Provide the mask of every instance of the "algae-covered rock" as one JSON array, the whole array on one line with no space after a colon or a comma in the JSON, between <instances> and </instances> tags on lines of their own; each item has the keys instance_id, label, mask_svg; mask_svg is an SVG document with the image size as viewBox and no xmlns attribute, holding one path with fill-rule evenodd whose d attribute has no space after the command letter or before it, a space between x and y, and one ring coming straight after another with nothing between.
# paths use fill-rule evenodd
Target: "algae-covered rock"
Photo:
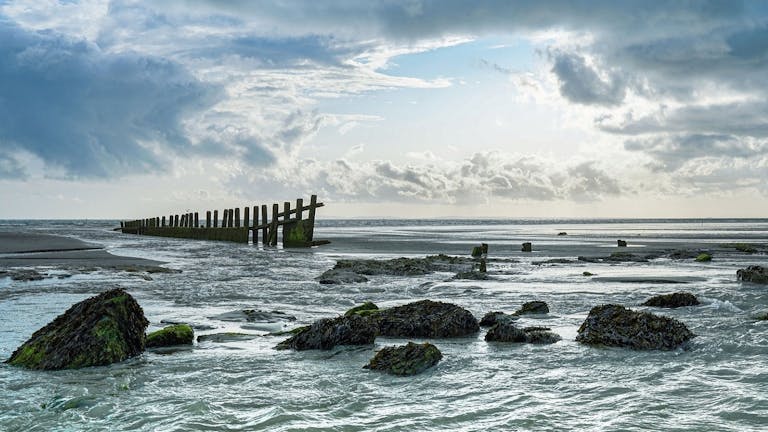
<instances>
[{"instance_id":1,"label":"algae-covered rock","mask_svg":"<svg viewBox=\"0 0 768 432\"><path fill-rule=\"evenodd\" d=\"M560 341L561 337L546 327L534 327L518 328L512 322L506 321L499 322L489 329L485 336L485 340L491 342L511 342L520 343L549 344Z\"/></svg>"},{"instance_id":2,"label":"algae-covered rock","mask_svg":"<svg viewBox=\"0 0 768 432\"><path fill-rule=\"evenodd\" d=\"M482 327L489 327L501 322L513 321L518 320L517 316L510 315L500 311L493 311L485 314L480 321L479 324Z\"/></svg>"},{"instance_id":3,"label":"algae-covered rock","mask_svg":"<svg viewBox=\"0 0 768 432\"><path fill-rule=\"evenodd\" d=\"M403 257L387 260L363 259L339 260L333 268L320 275L317 279L321 284L337 284L363 282L368 280L365 276L380 275L403 276L418 276L440 271L448 271L455 272L472 270L476 261L470 258L462 257L455 257L441 254L417 258L407 258Z\"/></svg>"},{"instance_id":4,"label":"algae-covered rock","mask_svg":"<svg viewBox=\"0 0 768 432\"><path fill-rule=\"evenodd\" d=\"M468 271L466 272L460 272L454 275L452 279L457 280L488 280L492 278L485 272L481 271Z\"/></svg>"},{"instance_id":5,"label":"algae-covered rock","mask_svg":"<svg viewBox=\"0 0 768 432\"><path fill-rule=\"evenodd\" d=\"M636 312L619 305L609 304L593 307L587 317L578 330L576 341L585 344L595 346L603 346L624 347L641 350L673 350L696 336L684 324L674 319L645 312Z\"/></svg>"},{"instance_id":6,"label":"algae-covered rock","mask_svg":"<svg viewBox=\"0 0 768 432\"><path fill-rule=\"evenodd\" d=\"M394 375L405 376L409 376L418 374L434 366L442 359L442 355L438 348L429 343L417 344L409 341L405 346L386 347L379 351L369 362L370 363L363 368L367 369L383 371Z\"/></svg>"},{"instance_id":7,"label":"algae-covered rock","mask_svg":"<svg viewBox=\"0 0 768 432\"><path fill-rule=\"evenodd\" d=\"M756 283L764 284L768 284L768 268L756 265L746 267L745 269L739 269L737 272L737 279L740 281Z\"/></svg>"},{"instance_id":8,"label":"algae-covered rock","mask_svg":"<svg viewBox=\"0 0 768 432\"><path fill-rule=\"evenodd\" d=\"M693 294L686 292L678 292L674 293L654 296L642 304L642 306L646 306L666 308L675 308L687 306L695 306L701 304Z\"/></svg>"},{"instance_id":9,"label":"algae-covered rock","mask_svg":"<svg viewBox=\"0 0 768 432\"><path fill-rule=\"evenodd\" d=\"M712 260L712 256L710 254L706 253L702 253L698 255L697 255L695 259L696 262L708 262Z\"/></svg>"},{"instance_id":10,"label":"algae-covered rock","mask_svg":"<svg viewBox=\"0 0 768 432\"><path fill-rule=\"evenodd\" d=\"M373 343L378 329L371 317L364 317L355 314L348 316L342 316L331 319L319 319L293 336L277 345L277 349L311 350L313 349L328 350L340 345L368 345Z\"/></svg>"},{"instance_id":11,"label":"algae-covered rock","mask_svg":"<svg viewBox=\"0 0 768 432\"><path fill-rule=\"evenodd\" d=\"M329 285L351 283L360 283L367 282L368 278L351 270L343 269L334 269L336 268L328 270L316 278L320 284Z\"/></svg>"},{"instance_id":12,"label":"algae-covered rock","mask_svg":"<svg viewBox=\"0 0 768 432\"><path fill-rule=\"evenodd\" d=\"M582 274L582 276L589 277L594 276L594 274L588 271L584 271Z\"/></svg>"},{"instance_id":13,"label":"algae-covered rock","mask_svg":"<svg viewBox=\"0 0 768 432\"><path fill-rule=\"evenodd\" d=\"M192 327L187 324L177 324L168 326L160 330L148 334L146 338L146 347L164 347L178 345L185 345L192 344L194 340L194 332Z\"/></svg>"},{"instance_id":14,"label":"algae-covered rock","mask_svg":"<svg viewBox=\"0 0 768 432\"><path fill-rule=\"evenodd\" d=\"M377 305L369 301L367 301L362 304L354 307L345 312L345 316L356 315L363 316L367 316L373 313L376 313L379 309Z\"/></svg>"},{"instance_id":15,"label":"algae-covered rock","mask_svg":"<svg viewBox=\"0 0 768 432\"><path fill-rule=\"evenodd\" d=\"M64 313L39 330L13 353L6 363L27 368L48 370L69 369L105 365L125 360L141 353L144 349L145 330L148 324L142 309L131 295L121 289L113 289L75 304Z\"/></svg>"},{"instance_id":16,"label":"algae-covered rock","mask_svg":"<svg viewBox=\"0 0 768 432\"><path fill-rule=\"evenodd\" d=\"M373 317L378 326L379 334L383 336L398 337L460 337L470 335L479 331L479 325L476 319L469 311L453 304L427 300L423 300L404 305L382 310Z\"/></svg>"},{"instance_id":17,"label":"algae-covered rock","mask_svg":"<svg viewBox=\"0 0 768 432\"><path fill-rule=\"evenodd\" d=\"M549 308L546 302L540 301L531 301L523 304L520 309L515 312L514 311L514 315L535 314L545 314L549 313Z\"/></svg>"}]
</instances>

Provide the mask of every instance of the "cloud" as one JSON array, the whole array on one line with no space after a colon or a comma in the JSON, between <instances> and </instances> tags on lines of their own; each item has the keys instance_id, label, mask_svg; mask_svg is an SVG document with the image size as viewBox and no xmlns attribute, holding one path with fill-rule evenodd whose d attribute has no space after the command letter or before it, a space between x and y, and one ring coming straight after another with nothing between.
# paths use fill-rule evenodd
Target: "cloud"
<instances>
[{"instance_id":1,"label":"cloud","mask_svg":"<svg viewBox=\"0 0 768 432\"><path fill-rule=\"evenodd\" d=\"M190 115L209 108L222 98L219 88L196 80L185 68L171 61L129 52L116 54L109 53L84 40L70 38L51 31L42 32L28 31L0 19L0 116L0 148L8 150L25 150L37 156L47 164L61 169L66 176L76 178L105 178L133 173L156 172L165 169L166 159L162 152L186 154L196 151L186 134L183 123ZM153 151L156 144L163 152Z\"/></svg>"},{"instance_id":2,"label":"cloud","mask_svg":"<svg viewBox=\"0 0 768 432\"><path fill-rule=\"evenodd\" d=\"M21 163L14 157L9 154L0 153L0 180L6 179L13 180L23 180L28 178L28 174Z\"/></svg>"},{"instance_id":3,"label":"cloud","mask_svg":"<svg viewBox=\"0 0 768 432\"><path fill-rule=\"evenodd\" d=\"M620 104L624 99L626 92L625 82L617 72L610 73L597 70L594 66L587 64L586 59L582 56L570 53L557 52L552 55L554 63L552 70L560 81L560 93L571 102L588 105L594 104L608 106Z\"/></svg>"}]
</instances>

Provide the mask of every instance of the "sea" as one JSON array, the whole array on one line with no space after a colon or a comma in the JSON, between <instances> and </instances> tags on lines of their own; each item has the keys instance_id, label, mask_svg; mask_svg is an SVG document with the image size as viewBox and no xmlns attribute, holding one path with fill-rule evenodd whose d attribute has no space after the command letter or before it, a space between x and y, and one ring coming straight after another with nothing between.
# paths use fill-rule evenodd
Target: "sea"
<instances>
[{"instance_id":1,"label":"sea","mask_svg":"<svg viewBox=\"0 0 768 432\"><path fill-rule=\"evenodd\" d=\"M0 431L673 431L768 431L768 323L754 318L768 307L768 286L736 281L736 270L752 264L768 265L766 252L747 254L727 246L736 243L768 244L768 219L657 219L353 220L318 220L314 237L332 242L311 250L130 235L113 231L117 220L0 221L0 230L64 235L99 244L112 254L159 260L171 273L94 269L38 268L51 277L36 281L17 281L0 277L0 360L4 360L33 333L75 303L111 288L122 287L137 299L154 331L172 321L194 324L197 335L244 332L250 339L196 342L192 347L153 351L114 365L51 372L27 370L0 363ZM452 339L430 339L444 355L441 363L419 375L404 378L362 368L380 348L422 339L377 338L374 345L319 351L278 351L273 348L286 337L269 334L337 315L367 300L385 308L424 299L454 303L472 312L478 319L490 311L514 312L526 301L541 300L549 304L550 314L520 318L519 325L546 326L563 337L559 343L544 345L484 342L484 328L475 336ZM675 318L698 335L686 347L671 351L643 351L585 346L575 341L577 330L593 306L614 303ZM452 273L440 272L422 276L371 276L369 282L323 286L315 279L339 259L417 257L442 253L465 256L479 243L489 244L488 281L455 280ZM648 250L712 250L713 261L676 260L661 256L647 262L597 263L577 261L577 256L606 256L618 250L641 254ZM665 310L640 306L649 296L680 291L692 292L703 303L699 306ZM260 310L266 318L250 322L226 320L229 311ZM533 252L521 252L521 242L532 242ZM618 248L617 239L627 240L627 248Z\"/></svg>"}]
</instances>

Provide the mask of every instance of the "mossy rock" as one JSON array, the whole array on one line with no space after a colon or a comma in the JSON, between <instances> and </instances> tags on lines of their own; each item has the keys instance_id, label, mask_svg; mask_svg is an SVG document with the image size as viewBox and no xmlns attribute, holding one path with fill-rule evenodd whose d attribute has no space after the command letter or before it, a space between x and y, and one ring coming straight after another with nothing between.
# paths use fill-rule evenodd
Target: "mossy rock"
<instances>
[{"instance_id":1,"label":"mossy rock","mask_svg":"<svg viewBox=\"0 0 768 432\"><path fill-rule=\"evenodd\" d=\"M169 326L149 334L146 338L146 347L164 347L178 345L186 345L193 344L194 338L194 332L192 327L187 324L179 324Z\"/></svg>"},{"instance_id":2,"label":"mossy rock","mask_svg":"<svg viewBox=\"0 0 768 432\"><path fill-rule=\"evenodd\" d=\"M383 371L394 375L403 376L409 376L421 373L437 364L442 358L442 354L437 347L429 343L417 344L409 341L405 346L386 347L379 351L369 362L364 368L367 369Z\"/></svg>"},{"instance_id":3,"label":"mossy rock","mask_svg":"<svg viewBox=\"0 0 768 432\"><path fill-rule=\"evenodd\" d=\"M643 303L642 306L646 306L666 308L676 308L688 306L696 306L700 304L697 298L693 294L686 292L679 292L663 295L659 295L652 297Z\"/></svg>"},{"instance_id":4,"label":"mossy rock","mask_svg":"<svg viewBox=\"0 0 768 432\"><path fill-rule=\"evenodd\" d=\"M354 307L345 312L345 316L357 315L360 316L368 316L372 314L377 313L379 309L377 305L369 301L367 301L362 304Z\"/></svg>"},{"instance_id":5,"label":"mossy rock","mask_svg":"<svg viewBox=\"0 0 768 432\"><path fill-rule=\"evenodd\" d=\"M537 314L549 314L549 308L546 302L540 301L531 301L523 304L520 309L515 312L514 311L514 315Z\"/></svg>"},{"instance_id":6,"label":"mossy rock","mask_svg":"<svg viewBox=\"0 0 768 432\"><path fill-rule=\"evenodd\" d=\"M584 271L582 274L583 276L588 277L594 276L594 274L588 271Z\"/></svg>"},{"instance_id":7,"label":"mossy rock","mask_svg":"<svg viewBox=\"0 0 768 432\"><path fill-rule=\"evenodd\" d=\"M712 256L710 254L706 253L700 253L695 259L695 261L700 262L708 262L712 260Z\"/></svg>"},{"instance_id":8,"label":"mossy rock","mask_svg":"<svg viewBox=\"0 0 768 432\"><path fill-rule=\"evenodd\" d=\"M142 309L131 295L121 289L114 289L85 300L74 305L47 325L36 332L12 354L6 363L31 369L54 370L106 365L125 360L143 352L145 345L145 330L148 324Z\"/></svg>"}]
</instances>

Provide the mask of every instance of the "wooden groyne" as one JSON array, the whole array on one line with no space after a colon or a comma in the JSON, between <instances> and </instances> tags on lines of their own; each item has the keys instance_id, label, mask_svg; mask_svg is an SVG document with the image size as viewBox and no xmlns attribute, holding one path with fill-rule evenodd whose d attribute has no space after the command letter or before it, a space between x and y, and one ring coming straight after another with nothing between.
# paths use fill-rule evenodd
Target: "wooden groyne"
<instances>
[{"instance_id":1,"label":"wooden groyne","mask_svg":"<svg viewBox=\"0 0 768 432\"><path fill-rule=\"evenodd\" d=\"M267 205L252 206L252 219L250 206L239 208L223 209L220 219L219 210L206 211L204 220L200 217L200 213L196 212L133 220L121 222L121 232L130 234L221 241L258 244L260 236L263 246L276 246L278 242L278 230L282 230L281 240L283 247L307 247L330 243L326 241L313 240L316 209L324 206L323 202L317 202L317 196L312 194L309 205L305 205L302 198L297 199L293 208L290 202L284 201L282 211L277 203L272 204L270 215Z\"/></svg>"}]
</instances>

